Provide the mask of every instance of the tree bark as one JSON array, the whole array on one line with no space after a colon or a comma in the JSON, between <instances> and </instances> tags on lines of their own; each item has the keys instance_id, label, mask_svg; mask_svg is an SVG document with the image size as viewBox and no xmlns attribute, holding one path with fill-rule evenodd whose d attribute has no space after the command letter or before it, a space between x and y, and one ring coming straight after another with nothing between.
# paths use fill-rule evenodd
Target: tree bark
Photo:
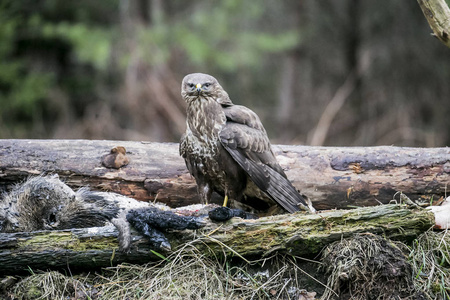
<instances>
[{"instance_id":1,"label":"tree bark","mask_svg":"<svg viewBox=\"0 0 450 300\"><path fill-rule=\"evenodd\" d=\"M443 43L450 48L450 10L445 0L417 0L430 26L433 31L435 36Z\"/></svg>"},{"instance_id":2,"label":"tree bark","mask_svg":"<svg viewBox=\"0 0 450 300\"><path fill-rule=\"evenodd\" d=\"M172 207L184 206L199 202L195 181L189 174L182 159L178 153L178 144L120 141L64 140L0 140L0 192L7 189L10 185L31 175L57 173L72 188L87 186L94 190L111 191L143 201L157 201L165 203ZM450 148L404 148L387 146L377 147L318 147L275 145L274 150L278 160L295 187L300 190L302 194L311 199L316 209L327 209L374 205L390 202L399 190L413 200L421 198L427 201L445 196L450 178ZM108 154L112 148L118 146L125 146L129 164L118 169L104 167L101 162L103 156ZM213 202L220 204L223 199L218 195L213 195Z\"/></svg>"},{"instance_id":3,"label":"tree bark","mask_svg":"<svg viewBox=\"0 0 450 300\"><path fill-rule=\"evenodd\" d=\"M382 234L388 238L403 241L411 240L434 225L434 214L428 210L400 205L380 205L382 206L360 208L353 210L336 210L312 214L295 213L262 218L255 220L245 220L234 218L222 224L216 224L209 221L205 228L195 231L170 232L166 234L174 251L188 243L196 247L206 255L214 255L249 256L253 255L264 256L277 251L294 255L316 255L323 247L332 242L358 233L367 232ZM118 247L116 229L110 225L105 227L52 231L40 231L28 233L0 233L0 273L17 273L31 269L65 268L76 269L89 269L114 265L125 262L134 263L144 263L158 258L150 250L148 242L134 232L131 249L128 254L117 251Z\"/></svg>"}]
</instances>

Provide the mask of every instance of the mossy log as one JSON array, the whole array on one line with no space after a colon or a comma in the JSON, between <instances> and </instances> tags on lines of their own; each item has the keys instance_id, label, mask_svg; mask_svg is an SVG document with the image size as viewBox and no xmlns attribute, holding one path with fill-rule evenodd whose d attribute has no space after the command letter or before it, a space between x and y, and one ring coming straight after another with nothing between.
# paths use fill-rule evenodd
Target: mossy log
<instances>
[{"instance_id":1,"label":"mossy log","mask_svg":"<svg viewBox=\"0 0 450 300\"><path fill-rule=\"evenodd\" d=\"M280 215L252 220L246 220L235 218L220 224L209 222L206 227L195 231L170 232L166 234L174 250L190 243L206 255L249 256L266 256L276 251L295 255L308 256L318 253L323 247L332 242L356 233L367 232L384 235L388 238L405 241L411 240L434 225L434 214L428 210L400 205L382 205L351 210L335 210L311 214L300 213ZM124 262L143 263L159 258L150 250L148 241L134 231L132 246L129 253L118 252L117 231L112 225L107 227L51 231L42 231L23 233L0 234L0 273L17 273L31 269L48 269L52 268L89 269L114 265Z\"/></svg>"},{"instance_id":2,"label":"mossy log","mask_svg":"<svg viewBox=\"0 0 450 300\"><path fill-rule=\"evenodd\" d=\"M0 140L0 191L30 175L56 173L72 188L87 186L94 190L111 191L143 201L160 201L172 207L179 207L199 202L195 181L189 174L182 159L178 153L178 144L120 141L64 140ZM328 209L375 205L389 202L397 191L401 191L414 201L419 198L438 199L447 194L447 187L450 180L450 148L404 148L387 146L381 147L318 147L274 145L274 150L277 158L295 187L311 200L316 209ZM117 169L103 165L101 159L117 146L125 147L129 164ZM220 204L223 200L220 196L213 194L213 202Z\"/></svg>"}]
</instances>

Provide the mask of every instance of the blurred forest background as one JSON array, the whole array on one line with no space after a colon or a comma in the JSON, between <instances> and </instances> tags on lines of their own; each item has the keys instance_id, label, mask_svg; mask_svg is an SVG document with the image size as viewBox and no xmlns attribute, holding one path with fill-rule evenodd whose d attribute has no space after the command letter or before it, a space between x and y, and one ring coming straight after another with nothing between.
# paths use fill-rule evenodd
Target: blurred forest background
<instances>
[{"instance_id":1,"label":"blurred forest background","mask_svg":"<svg viewBox=\"0 0 450 300\"><path fill-rule=\"evenodd\" d=\"M200 72L209 73L217 78L235 103L246 105L259 114L273 143L320 145L347 145L450 146L450 50L430 35L431 30L416 1L330 0L243 1L175 0L85 0L73 1L51 0L1 0L0 5L0 138L81 138L177 142L185 128L185 105L180 95L181 80L187 73Z\"/></svg>"}]
</instances>

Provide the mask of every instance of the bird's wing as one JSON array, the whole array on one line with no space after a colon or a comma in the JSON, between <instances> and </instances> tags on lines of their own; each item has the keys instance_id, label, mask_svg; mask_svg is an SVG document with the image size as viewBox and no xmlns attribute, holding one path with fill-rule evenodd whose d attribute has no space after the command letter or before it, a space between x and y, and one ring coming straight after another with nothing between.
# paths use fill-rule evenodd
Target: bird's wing
<instances>
[{"instance_id":1,"label":"bird's wing","mask_svg":"<svg viewBox=\"0 0 450 300\"><path fill-rule=\"evenodd\" d=\"M234 105L223 108L228 121L220 133L221 144L230 153L233 158L246 172L254 183L263 191L285 209L290 212L300 211L299 205L307 209L306 202L289 181L281 167L278 163L271 149L270 143L265 130L258 116L251 110L242 106Z\"/></svg>"},{"instance_id":2,"label":"bird's wing","mask_svg":"<svg viewBox=\"0 0 450 300\"><path fill-rule=\"evenodd\" d=\"M180 141L179 148L179 152L180 156L184 158L186 165L191 174L192 174L192 165L188 156L187 143L188 143L186 135L186 133L184 133L181 138Z\"/></svg>"},{"instance_id":3,"label":"bird's wing","mask_svg":"<svg viewBox=\"0 0 450 300\"><path fill-rule=\"evenodd\" d=\"M196 178L196 180L201 180L201 176L199 176L199 174L195 160L192 156L189 150L189 137L191 137L192 136L187 133L186 133L182 135L179 146L179 154L184 158L186 166L188 169L190 174Z\"/></svg>"}]
</instances>

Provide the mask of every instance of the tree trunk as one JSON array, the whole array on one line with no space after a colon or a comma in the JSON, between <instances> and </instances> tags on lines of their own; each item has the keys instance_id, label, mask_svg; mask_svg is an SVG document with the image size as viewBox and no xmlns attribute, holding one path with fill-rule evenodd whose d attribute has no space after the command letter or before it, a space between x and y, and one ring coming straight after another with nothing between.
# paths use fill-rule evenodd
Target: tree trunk
<instances>
[{"instance_id":1,"label":"tree trunk","mask_svg":"<svg viewBox=\"0 0 450 300\"><path fill-rule=\"evenodd\" d=\"M178 144L120 141L64 140L0 140L0 192L7 189L10 185L31 175L57 173L72 188L87 186L94 190L111 191L143 201L157 201L165 203L172 207L184 206L199 202L195 181L189 174L182 159L178 153ZM421 198L427 201L445 196L450 178L450 148L404 148L387 146L379 147L317 147L277 145L273 147L278 160L295 187L300 190L302 194L311 199L316 209L327 209L374 205L390 202L399 190L413 200ZM118 146L126 147L129 164L118 169L104 167L101 162L103 156L108 154L112 148ZM213 201L221 205L222 197L213 194Z\"/></svg>"},{"instance_id":2,"label":"tree trunk","mask_svg":"<svg viewBox=\"0 0 450 300\"><path fill-rule=\"evenodd\" d=\"M207 255L232 255L249 256L253 255L264 256L276 251L297 255L316 255L323 247L332 242L356 233L368 232L382 234L388 238L405 241L411 240L434 225L434 214L426 209L408 207L404 205L380 205L382 206L360 208L353 210L336 210L312 214L297 213L262 218L255 220L245 220L234 218L222 224L208 222L207 226L197 231L170 232L166 234L174 250L189 242ZM125 262L136 263L145 263L158 257L150 251L148 242L134 232L130 253L126 254L118 251L117 232L113 226L106 227L52 231L39 231L28 233L0 233L0 273L17 273L31 269L65 268L76 269L89 269L114 265Z\"/></svg>"}]
</instances>

